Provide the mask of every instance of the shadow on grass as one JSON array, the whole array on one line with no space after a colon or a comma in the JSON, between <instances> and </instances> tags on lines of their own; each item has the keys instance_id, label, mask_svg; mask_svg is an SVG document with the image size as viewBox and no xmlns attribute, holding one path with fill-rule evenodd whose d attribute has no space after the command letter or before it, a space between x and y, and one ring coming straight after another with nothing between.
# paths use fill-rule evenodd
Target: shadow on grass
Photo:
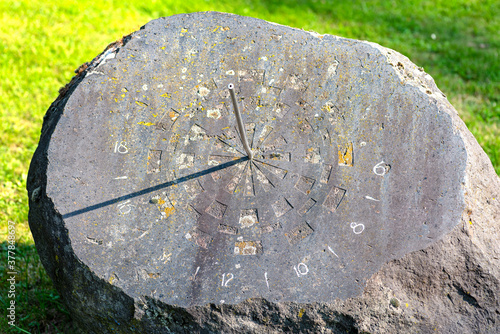
<instances>
[{"instance_id":1,"label":"shadow on grass","mask_svg":"<svg viewBox=\"0 0 500 334\"><path fill-rule=\"evenodd\" d=\"M34 334L43 333L49 334L77 332L65 307L41 263L34 244L17 243L15 250L15 285L15 327L8 324L9 319L3 316L0 328L0 333L29 333ZM9 295L11 287L8 273L12 271L9 267L5 267L8 263L8 243L3 241L0 245L1 252L0 259L3 271L7 275L0 282L0 303L4 315L12 300Z\"/></svg>"}]
</instances>

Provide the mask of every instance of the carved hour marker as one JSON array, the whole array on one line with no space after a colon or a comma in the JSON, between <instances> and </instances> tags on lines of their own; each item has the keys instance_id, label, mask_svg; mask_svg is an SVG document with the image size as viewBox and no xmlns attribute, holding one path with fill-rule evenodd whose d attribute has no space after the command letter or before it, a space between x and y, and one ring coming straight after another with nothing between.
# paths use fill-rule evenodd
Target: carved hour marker
<instances>
[{"instance_id":1,"label":"carved hour marker","mask_svg":"<svg viewBox=\"0 0 500 334\"><path fill-rule=\"evenodd\" d=\"M217 120L221 118L223 115L223 104L219 104L215 106L215 107L207 109L206 114L208 118L212 118Z\"/></svg>"},{"instance_id":2,"label":"carved hour marker","mask_svg":"<svg viewBox=\"0 0 500 334\"><path fill-rule=\"evenodd\" d=\"M256 110L257 108L262 107L262 105L259 97L255 97L247 97L243 102L244 110L248 111L252 110Z\"/></svg>"},{"instance_id":3,"label":"carved hour marker","mask_svg":"<svg viewBox=\"0 0 500 334\"><path fill-rule=\"evenodd\" d=\"M289 211L293 209L292 205L287 201L285 197L281 197L280 199L271 205L275 213L276 217L280 217L282 216Z\"/></svg>"},{"instance_id":4,"label":"carved hour marker","mask_svg":"<svg viewBox=\"0 0 500 334\"><path fill-rule=\"evenodd\" d=\"M260 84L263 82L264 76L264 70L239 70L238 73L238 81L241 82L250 82Z\"/></svg>"},{"instance_id":5,"label":"carved hour marker","mask_svg":"<svg viewBox=\"0 0 500 334\"><path fill-rule=\"evenodd\" d=\"M233 193L236 189L236 188L240 181L244 173L245 168L248 164L239 164L234 166L233 165L232 169L236 169L237 171L236 173L230 181L225 187L225 190L229 193Z\"/></svg>"},{"instance_id":6,"label":"carved hour marker","mask_svg":"<svg viewBox=\"0 0 500 334\"><path fill-rule=\"evenodd\" d=\"M284 179L287 174L287 171L281 168L265 163L259 163L258 167L259 166L265 167L264 168L264 169L269 171L281 179Z\"/></svg>"},{"instance_id":7,"label":"carved hour marker","mask_svg":"<svg viewBox=\"0 0 500 334\"><path fill-rule=\"evenodd\" d=\"M279 118L283 118L288 112L290 108L290 106L282 102L278 102L275 106L274 111Z\"/></svg>"},{"instance_id":8,"label":"carved hour marker","mask_svg":"<svg viewBox=\"0 0 500 334\"><path fill-rule=\"evenodd\" d=\"M260 227L262 228L260 229L261 233L271 233L273 231L281 228L281 224L278 222L276 223L264 226Z\"/></svg>"},{"instance_id":9,"label":"carved hour marker","mask_svg":"<svg viewBox=\"0 0 500 334\"><path fill-rule=\"evenodd\" d=\"M149 150L148 154L147 169L147 174L156 173L160 172L161 161L161 157L162 151L160 150Z\"/></svg>"},{"instance_id":10,"label":"carved hour marker","mask_svg":"<svg viewBox=\"0 0 500 334\"><path fill-rule=\"evenodd\" d=\"M213 145L215 149L220 151L221 150L233 155L237 154L238 151L232 146L230 141L227 142L222 139L220 138L222 137L218 137L216 141L213 144Z\"/></svg>"},{"instance_id":11,"label":"carved hour marker","mask_svg":"<svg viewBox=\"0 0 500 334\"><path fill-rule=\"evenodd\" d=\"M190 168L194 166L194 161L195 157L194 154L186 153L181 153L177 158L176 160L179 170L184 169Z\"/></svg>"},{"instance_id":12,"label":"carved hour marker","mask_svg":"<svg viewBox=\"0 0 500 334\"><path fill-rule=\"evenodd\" d=\"M295 188L305 194L309 194L315 182L315 180L311 178L300 175L298 180L296 184L295 183Z\"/></svg>"},{"instance_id":13,"label":"carved hour marker","mask_svg":"<svg viewBox=\"0 0 500 334\"><path fill-rule=\"evenodd\" d=\"M258 138L258 141L256 147L259 147L267 138L273 130L273 127L269 125L266 124L263 128Z\"/></svg>"},{"instance_id":14,"label":"carved hour marker","mask_svg":"<svg viewBox=\"0 0 500 334\"><path fill-rule=\"evenodd\" d=\"M176 121L180 114L176 111L173 109L167 110L169 111L164 112L159 121L155 123L155 127L158 129L163 130L169 130L175 121Z\"/></svg>"},{"instance_id":15,"label":"carved hour marker","mask_svg":"<svg viewBox=\"0 0 500 334\"><path fill-rule=\"evenodd\" d=\"M220 139L224 141L229 140L234 140L237 136L235 129L234 129L230 127L227 127L222 129L222 135L219 136Z\"/></svg>"},{"instance_id":16,"label":"carved hour marker","mask_svg":"<svg viewBox=\"0 0 500 334\"><path fill-rule=\"evenodd\" d=\"M203 248L207 249L209 244L212 242L213 238L211 235L200 230L196 227L193 227L187 234L186 232L185 238L188 240L193 242L199 246Z\"/></svg>"},{"instance_id":17,"label":"carved hour marker","mask_svg":"<svg viewBox=\"0 0 500 334\"><path fill-rule=\"evenodd\" d=\"M320 183L322 183L327 184L329 180L331 174L332 166L332 165L325 164L323 167L320 179Z\"/></svg>"},{"instance_id":18,"label":"carved hour marker","mask_svg":"<svg viewBox=\"0 0 500 334\"><path fill-rule=\"evenodd\" d=\"M304 215L316 204L316 200L309 198L306 202L298 211L299 215L303 216Z\"/></svg>"},{"instance_id":19,"label":"carved hour marker","mask_svg":"<svg viewBox=\"0 0 500 334\"><path fill-rule=\"evenodd\" d=\"M258 167L256 167L252 169L254 170L257 178L257 180L263 188L266 193L274 187L267 177L262 173Z\"/></svg>"},{"instance_id":20,"label":"carved hour marker","mask_svg":"<svg viewBox=\"0 0 500 334\"><path fill-rule=\"evenodd\" d=\"M286 82L285 87L288 88L298 91L303 92L307 89L307 84L306 86L307 79L302 79L301 75L294 74L290 74Z\"/></svg>"},{"instance_id":21,"label":"carved hour marker","mask_svg":"<svg viewBox=\"0 0 500 334\"><path fill-rule=\"evenodd\" d=\"M254 169L251 164L248 164L246 169L244 187L244 195L248 197L252 197L255 196L255 191L253 177L252 170Z\"/></svg>"},{"instance_id":22,"label":"carved hour marker","mask_svg":"<svg viewBox=\"0 0 500 334\"><path fill-rule=\"evenodd\" d=\"M194 141L203 140L207 138L206 132L203 128L196 124L194 124L191 128L189 132L188 137L190 141Z\"/></svg>"},{"instance_id":23,"label":"carved hour marker","mask_svg":"<svg viewBox=\"0 0 500 334\"><path fill-rule=\"evenodd\" d=\"M272 153L264 154L260 155L259 158L269 160L286 161L290 161L291 159L291 154L287 152L283 153L275 152L276 153Z\"/></svg>"},{"instance_id":24,"label":"carved hour marker","mask_svg":"<svg viewBox=\"0 0 500 334\"><path fill-rule=\"evenodd\" d=\"M320 152L319 148L315 147L310 147L312 148L307 149L305 158L305 162L316 164L318 164L321 160Z\"/></svg>"},{"instance_id":25,"label":"carved hour marker","mask_svg":"<svg viewBox=\"0 0 500 334\"><path fill-rule=\"evenodd\" d=\"M242 228L247 228L252 226L257 223L258 223L257 210L255 209L248 209L246 210L241 210L240 215L239 222Z\"/></svg>"},{"instance_id":26,"label":"carved hour marker","mask_svg":"<svg viewBox=\"0 0 500 334\"><path fill-rule=\"evenodd\" d=\"M234 227L235 226L230 226L222 224L219 224L218 229L219 232L227 234L234 235L238 234L238 228Z\"/></svg>"},{"instance_id":27,"label":"carved hour marker","mask_svg":"<svg viewBox=\"0 0 500 334\"><path fill-rule=\"evenodd\" d=\"M227 205L226 205L215 200L207 207L207 209L205 211L212 216L218 219L222 219L222 218L224 215L227 208Z\"/></svg>"},{"instance_id":28,"label":"carved hour marker","mask_svg":"<svg viewBox=\"0 0 500 334\"><path fill-rule=\"evenodd\" d=\"M309 134L312 133L312 127L307 119L302 119L304 120L299 121L298 126L299 130L303 133L305 134Z\"/></svg>"},{"instance_id":29,"label":"carved hour marker","mask_svg":"<svg viewBox=\"0 0 500 334\"><path fill-rule=\"evenodd\" d=\"M201 185L198 180L193 180L184 185L186 191L189 195L191 199L195 197L204 191L203 187Z\"/></svg>"},{"instance_id":30,"label":"carved hour marker","mask_svg":"<svg viewBox=\"0 0 500 334\"><path fill-rule=\"evenodd\" d=\"M198 220L201 216L202 214L195 208L190 204L191 205L188 205L186 209L190 213L189 216L194 220Z\"/></svg>"},{"instance_id":31,"label":"carved hour marker","mask_svg":"<svg viewBox=\"0 0 500 334\"><path fill-rule=\"evenodd\" d=\"M325 129L320 129L319 131L321 135L322 140L325 145L331 145L331 137L330 132L327 128Z\"/></svg>"},{"instance_id":32,"label":"carved hour marker","mask_svg":"<svg viewBox=\"0 0 500 334\"><path fill-rule=\"evenodd\" d=\"M261 241L241 241L239 242L235 242L234 254L239 255L256 255L262 253L262 249L263 250Z\"/></svg>"},{"instance_id":33,"label":"carved hour marker","mask_svg":"<svg viewBox=\"0 0 500 334\"><path fill-rule=\"evenodd\" d=\"M287 143L286 139L283 136L279 135L273 139L269 140L269 137L261 147L261 150L265 152L265 151L274 150L278 150L285 146Z\"/></svg>"},{"instance_id":34,"label":"carved hour marker","mask_svg":"<svg viewBox=\"0 0 500 334\"><path fill-rule=\"evenodd\" d=\"M314 232L314 231L305 221L304 223L293 229L288 233L285 233L285 236L291 245L295 245L302 240Z\"/></svg>"},{"instance_id":35,"label":"carved hour marker","mask_svg":"<svg viewBox=\"0 0 500 334\"><path fill-rule=\"evenodd\" d=\"M168 142L167 149L168 152L174 152L176 149L181 137L180 134L176 133L178 134L173 134L170 138Z\"/></svg>"},{"instance_id":36,"label":"carved hour marker","mask_svg":"<svg viewBox=\"0 0 500 334\"><path fill-rule=\"evenodd\" d=\"M350 143L339 144L338 147L338 159L339 157L338 164L340 166L348 166L352 167L354 162L353 157L353 146L352 142L348 142Z\"/></svg>"},{"instance_id":37,"label":"carved hour marker","mask_svg":"<svg viewBox=\"0 0 500 334\"><path fill-rule=\"evenodd\" d=\"M341 202L346 192L347 191L343 189L338 187L333 186L325 200L323 204L323 206L333 212L335 212L337 208Z\"/></svg>"},{"instance_id":38,"label":"carved hour marker","mask_svg":"<svg viewBox=\"0 0 500 334\"><path fill-rule=\"evenodd\" d=\"M201 97L206 98L208 95L209 97L210 92L216 89L217 87L214 81L214 79L210 79L209 81L200 85L196 87L196 93Z\"/></svg>"}]
</instances>

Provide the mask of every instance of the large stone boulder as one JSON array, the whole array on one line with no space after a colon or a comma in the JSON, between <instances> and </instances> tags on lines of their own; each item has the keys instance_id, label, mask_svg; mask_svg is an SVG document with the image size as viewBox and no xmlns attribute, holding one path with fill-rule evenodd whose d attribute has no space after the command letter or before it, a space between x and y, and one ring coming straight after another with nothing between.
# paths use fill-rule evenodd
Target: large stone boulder
<instances>
[{"instance_id":1,"label":"large stone boulder","mask_svg":"<svg viewBox=\"0 0 500 334\"><path fill-rule=\"evenodd\" d=\"M29 222L41 260L78 326L86 333L281 333L500 333L500 182L488 158L430 76L399 53L373 43L311 33L247 17L211 12L180 15L154 20L136 32L111 45L90 63L83 65L46 113L40 141L28 174ZM234 84L253 158L248 159L236 129L228 84Z\"/></svg>"}]
</instances>

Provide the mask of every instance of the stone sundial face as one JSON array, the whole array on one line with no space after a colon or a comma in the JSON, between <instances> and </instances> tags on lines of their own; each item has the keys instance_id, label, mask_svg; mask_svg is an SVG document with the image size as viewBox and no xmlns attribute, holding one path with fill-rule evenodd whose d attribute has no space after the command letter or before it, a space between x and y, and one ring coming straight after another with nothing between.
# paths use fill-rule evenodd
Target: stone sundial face
<instances>
[{"instance_id":1,"label":"stone sundial face","mask_svg":"<svg viewBox=\"0 0 500 334\"><path fill-rule=\"evenodd\" d=\"M256 20L216 16L200 19L193 16L156 20L100 56L99 65L88 71L67 102L51 139L48 155L47 194L63 218L76 256L101 278L136 297L149 296L170 304L186 306L210 303L235 303L258 296L274 301L325 302L360 294L364 283L383 263L426 246L454 226L461 205L460 184L464 154L450 124L449 116L437 113L434 119L422 119L423 112L433 106L418 88L408 93L397 74L377 50L350 46L351 41L322 37ZM249 161L240 139L227 86L232 82L242 110L245 132L255 158Z\"/></svg>"}]
</instances>

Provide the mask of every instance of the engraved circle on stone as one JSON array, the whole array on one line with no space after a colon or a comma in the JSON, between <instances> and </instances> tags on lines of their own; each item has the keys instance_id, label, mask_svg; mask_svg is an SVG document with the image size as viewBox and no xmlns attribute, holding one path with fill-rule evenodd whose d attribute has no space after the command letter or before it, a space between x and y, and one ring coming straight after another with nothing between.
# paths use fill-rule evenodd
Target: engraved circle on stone
<instances>
[{"instance_id":1,"label":"engraved circle on stone","mask_svg":"<svg viewBox=\"0 0 500 334\"><path fill-rule=\"evenodd\" d=\"M274 133L274 137L270 136L274 129L272 126L266 125L262 126L259 133L255 133L255 124L246 122L245 129L255 150L259 153L254 161L241 162L225 170L218 171L211 176L215 182L224 182L220 186L228 193L233 195L242 191L244 196L250 197L255 196L256 183L262 187L263 192L267 192L276 187L279 182L287 177L289 171L276 165L273 161L293 161L291 153L287 151L287 140L282 134ZM236 226L230 222L218 223L216 232L237 237L234 248L234 255L256 255L264 251L261 240L247 240L241 236L243 232L258 223L258 209L241 209L238 225ZM208 166L216 166L240 158L243 154L237 138L237 131L231 127L225 129L221 135L217 136L214 146L219 149L217 154L212 153L208 155ZM303 194L308 195L316 183L319 187L323 184L327 184L330 177L332 164L325 164L322 168L321 176L318 184L316 179L298 174L297 181L293 183L293 188ZM283 232L284 237L291 245L295 245L314 232L308 223L303 223L287 233ZM276 199L270 204L276 220L295 209L286 197L278 193ZM224 220L224 214L228 206L214 199L204 211L211 216L220 220ZM318 164L321 159L318 147L308 148L304 155L304 159L299 161L310 164ZM258 230L260 234L270 233L282 228L281 223L275 220L266 225L259 225ZM317 201L312 198L308 198L296 209L298 215L305 216ZM194 241L198 246L207 248L206 237L198 241ZM311 126L307 125L304 131L309 131ZM275 178L273 182L269 179L270 174ZM341 202L337 199L336 206ZM205 220L201 215L198 219ZM187 160L181 154L181 159ZM197 235L202 235L199 231Z\"/></svg>"},{"instance_id":2,"label":"engraved circle on stone","mask_svg":"<svg viewBox=\"0 0 500 334\"><path fill-rule=\"evenodd\" d=\"M252 148L256 153L255 160L242 162L211 173L212 180L217 183L219 188L231 195L242 195L251 198L256 196L258 186L265 193L275 191L274 199L269 204L275 217L265 224L258 219L259 207L253 208L241 209L238 223L227 220L225 214L231 208L216 196L206 206L203 214L197 214L197 224L184 236L201 248L208 249L215 245L213 241L218 233L234 238L234 254L240 256L257 255L265 252L261 239L262 235L274 233L282 237L282 241L294 247L314 233L314 229L306 221L294 226L284 225L286 215L295 209L297 215L305 217L316 204L317 200L309 196L314 187L320 188L328 184L332 173L333 161L324 164L321 148L310 141L298 157L292 155L290 148L295 144L286 138L290 135L287 131L297 132L301 135L310 136L313 132L313 128L308 118L299 119L292 127L283 127L280 122L290 122L294 117L291 106L310 109L309 103L302 98L295 98L295 102L281 99L275 103L272 110L280 121L258 126L249 118L244 126ZM245 155L236 127L231 125L222 129L221 133L215 136L207 161L208 166L217 166L228 163ZM192 169L200 155L191 145L207 140L207 126L202 123L191 125L183 145L176 145L174 162L179 170ZM285 194L275 190L295 168L285 169L280 166L281 162L317 166L322 172L314 178L300 174L294 174L292 190L306 196L295 208ZM280 92L286 94L302 92L307 88L306 80L297 75L289 75L284 87ZM338 188L334 186L331 191L333 195L327 196L322 206L332 212L336 210L345 194L345 190L338 195ZM261 82L264 75L263 71L242 70L238 72L239 76L238 83L252 83ZM224 111L224 102L206 103L214 106L207 109L207 117L217 120L228 116ZM204 190L202 184L191 181L184 186L194 206L199 196ZM241 94L237 96L241 101L244 110L261 107L262 102L259 97ZM208 96L211 90L217 92L217 87L208 85L199 87L198 93L202 96ZM181 135L175 133L169 141L183 143ZM227 89L221 89L216 96L228 99ZM216 218L212 222L208 217ZM178 115L174 114L176 120Z\"/></svg>"}]
</instances>

